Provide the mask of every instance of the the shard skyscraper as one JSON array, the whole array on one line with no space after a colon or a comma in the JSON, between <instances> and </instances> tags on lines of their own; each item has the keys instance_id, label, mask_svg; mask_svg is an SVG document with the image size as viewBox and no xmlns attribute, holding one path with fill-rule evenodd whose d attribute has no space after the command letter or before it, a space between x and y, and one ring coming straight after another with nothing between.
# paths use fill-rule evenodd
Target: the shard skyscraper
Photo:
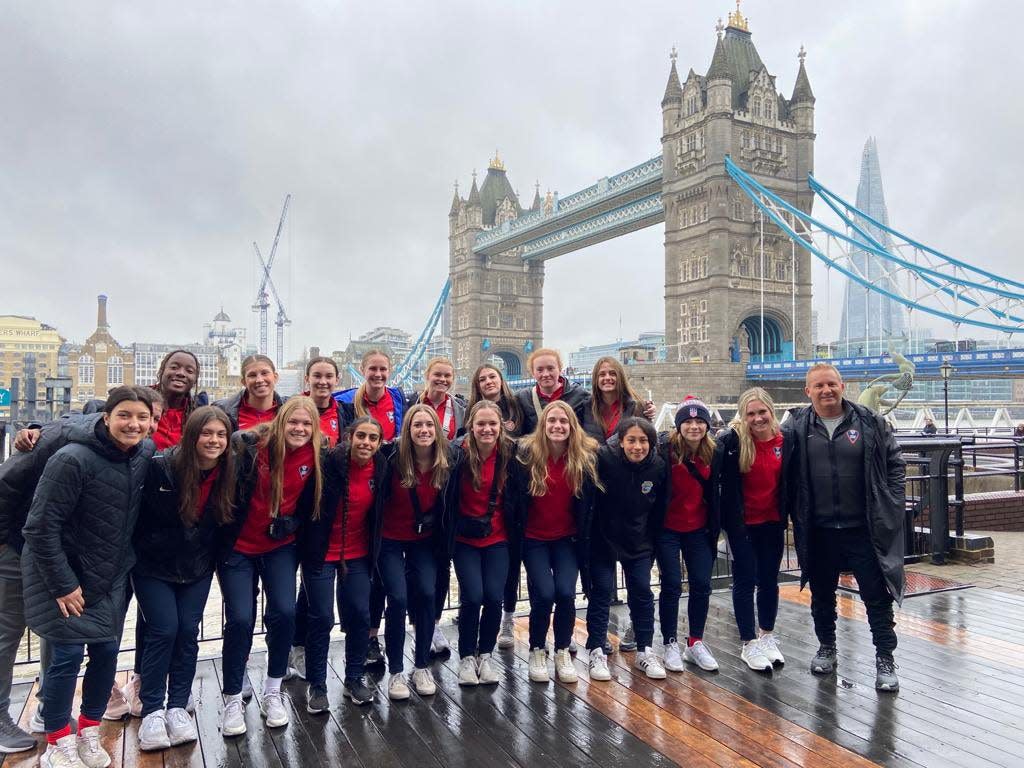
<instances>
[{"instance_id":1,"label":"the shard skyscraper","mask_svg":"<svg viewBox=\"0 0 1024 768\"><path fill-rule=\"evenodd\" d=\"M906 310L901 304L858 283L848 279L846 286L840 334L840 351L845 354L877 354L888 350L890 345L897 349L905 349L908 327ZM856 199L857 208L888 226L888 215L885 202L876 140L872 137L867 140L862 155L861 170ZM896 292L884 259L860 249L855 249L852 258L861 275L866 276L872 284ZM887 249L892 246L888 234L866 221L858 220L860 226Z\"/></svg>"}]
</instances>

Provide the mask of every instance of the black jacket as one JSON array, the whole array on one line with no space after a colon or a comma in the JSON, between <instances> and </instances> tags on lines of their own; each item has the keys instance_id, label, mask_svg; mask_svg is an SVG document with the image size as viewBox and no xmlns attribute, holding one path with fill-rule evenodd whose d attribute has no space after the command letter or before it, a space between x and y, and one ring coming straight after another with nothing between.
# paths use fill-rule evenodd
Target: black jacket
<instances>
[{"instance_id":1,"label":"black jacket","mask_svg":"<svg viewBox=\"0 0 1024 768\"><path fill-rule=\"evenodd\" d=\"M628 460L618 445L604 445L598 451L598 474L605 491L596 493L591 538L593 556L608 559L632 560L641 557L653 557L655 538L660 529L668 494L666 466L664 459L653 449L642 462L634 463Z\"/></svg>"},{"instance_id":2,"label":"black jacket","mask_svg":"<svg viewBox=\"0 0 1024 768\"><path fill-rule=\"evenodd\" d=\"M442 557L447 557L447 546L445 533L448 529L448 522L452 512L450 505L452 498L451 485L454 474L453 469L460 452L456 446L449 444L448 457L450 470L447 482L437 495L433 509L423 511L425 517L432 517L434 522L430 539L438 555ZM398 451L397 445L391 444L382 447L381 451L385 456L384 472L381 481L376 486L379 490L381 506L381 525L382 527L386 504L392 496L394 481L394 475L397 471ZM410 489L402 488L400 492L407 493Z\"/></svg>"},{"instance_id":3,"label":"black jacket","mask_svg":"<svg viewBox=\"0 0 1024 768\"><path fill-rule=\"evenodd\" d=\"M133 572L148 577L180 584L195 582L211 574L214 568L217 552L218 527L212 507L212 495L196 525L188 526L182 521L179 511L180 494L177 477L172 469L174 457L179 449L175 446L155 456L149 465L134 540L136 563Z\"/></svg>"},{"instance_id":4,"label":"black jacket","mask_svg":"<svg viewBox=\"0 0 1024 768\"><path fill-rule=\"evenodd\" d=\"M542 409L538 410L534 401L534 393L536 385L516 391L515 395L523 414L523 421L520 434L527 435L533 432L536 427L540 414L546 402L538 398ZM578 384L570 381L562 376L563 394L559 399L567 403L573 410L582 424L584 419L585 410L589 408L591 396L589 390Z\"/></svg>"},{"instance_id":5,"label":"black jacket","mask_svg":"<svg viewBox=\"0 0 1024 768\"><path fill-rule=\"evenodd\" d=\"M70 415L42 426L39 438L31 451L15 453L0 465L0 542L12 547L16 551L21 552L23 545L22 531L33 499L33 495L49 458L66 445L72 432L82 424L91 429L102 420L102 413L92 413L87 415L77 414Z\"/></svg>"},{"instance_id":6,"label":"black jacket","mask_svg":"<svg viewBox=\"0 0 1024 768\"><path fill-rule=\"evenodd\" d=\"M863 502L865 521L877 559L890 593L898 603L902 602L905 586L904 564L905 548L905 462L893 432L883 418L863 406L846 401L856 411L862 432L866 494ZM810 562L814 555L809 546L814 501L809 474L807 448L807 437L811 422L812 406L792 412L792 417L783 424L784 441L793 443L793 451L788 480L792 501L791 510L797 554L802 571L801 587L808 581Z\"/></svg>"},{"instance_id":7,"label":"black jacket","mask_svg":"<svg viewBox=\"0 0 1024 768\"><path fill-rule=\"evenodd\" d=\"M720 468L716 490L720 512L721 528L731 535L740 535L745 531L744 514L743 481L739 466L739 437L732 428L721 431L716 439L716 451ZM790 502L788 495L788 479L793 452L793 441L786 439L784 434L782 448L782 466L779 482L779 515L781 523L785 528L789 516Z\"/></svg>"},{"instance_id":8,"label":"black jacket","mask_svg":"<svg viewBox=\"0 0 1024 768\"><path fill-rule=\"evenodd\" d=\"M526 480L522 465L516 458L515 450L513 446L506 467L506 478L501 494L501 507L506 534L510 548L519 547L519 539L525 514L526 492ZM445 503L449 511L446 516L444 533L447 556L452 555L454 549L458 524L461 482L463 472L469 472L467 455L464 448L458 447L453 455L454 459L448 486L448 498Z\"/></svg>"},{"instance_id":9,"label":"black jacket","mask_svg":"<svg viewBox=\"0 0 1024 768\"><path fill-rule=\"evenodd\" d=\"M582 425L583 429L600 443L605 444L608 439L604 428L593 412L591 396L583 410ZM622 411L621 418L638 417L644 417L643 405L627 397Z\"/></svg>"},{"instance_id":10,"label":"black jacket","mask_svg":"<svg viewBox=\"0 0 1024 768\"><path fill-rule=\"evenodd\" d=\"M704 500L707 511L707 521L705 531L713 556L717 557L717 544L722 529L721 514L720 481L723 456L722 452L716 448L712 458L708 482L704 489ZM659 522L659 531L664 526L664 515L667 511L672 489L671 476L673 462L671 446L668 433L659 433L658 452L665 463L666 485L666 500L662 510L662 518Z\"/></svg>"},{"instance_id":11,"label":"black jacket","mask_svg":"<svg viewBox=\"0 0 1024 768\"><path fill-rule=\"evenodd\" d=\"M239 412L242 400L246 394L246 390L242 389L233 396L215 401L213 405L218 407L225 412L232 424L233 430L237 431L239 428ZM273 397L274 405L279 407L284 401L275 390Z\"/></svg>"},{"instance_id":12,"label":"black jacket","mask_svg":"<svg viewBox=\"0 0 1024 768\"><path fill-rule=\"evenodd\" d=\"M322 463L323 475L323 489L319 516L316 520L308 519L300 530L298 541L299 545L299 559L304 568L318 570L325 561L329 545L330 536L340 503L347 492L349 461L348 444L341 443L327 454ZM371 533L370 542L370 553L371 563L376 563L380 548L382 525L383 490L387 482L386 457L379 450L374 456L374 497L368 513L368 526ZM339 562L339 568L344 571L344 559Z\"/></svg>"},{"instance_id":13,"label":"black jacket","mask_svg":"<svg viewBox=\"0 0 1024 768\"><path fill-rule=\"evenodd\" d=\"M119 642L124 614L127 575L134 563L132 536L140 504L147 467L154 450L152 441L144 441L126 454L114 445L103 422L82 422L75 425L68 436L68 444L53 455L42 474L24 529L25 546L22 554L23 592L26 622L33 631L48 640L58 642ZM55 599L70 593L81 586L86 605L81 617L64 618Z\"/></svg>"},{"instance_id":14,"label":"black jacket","mask_svg":"<svg viewBox=\"0 0 1024 768\"><path fill-rule=\"evenodd\" d=\"M225 557L232 552L249 512L250 502L257 486L258 478L258 459L260 435L253 431L238 431L231 436L231 448L234 452L236 479L235 502L232 514L232 522L220 527L218 539L220 557ZM307 481L297 502L293 515L299 520L300 531L310 518L315 499L315 483Z\"/></svg>"}]
</instances>

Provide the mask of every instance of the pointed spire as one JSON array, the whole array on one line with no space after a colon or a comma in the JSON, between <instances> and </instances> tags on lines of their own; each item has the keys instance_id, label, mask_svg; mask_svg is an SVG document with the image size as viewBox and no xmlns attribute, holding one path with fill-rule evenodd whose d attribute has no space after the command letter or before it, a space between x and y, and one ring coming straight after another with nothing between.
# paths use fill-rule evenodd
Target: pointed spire
<instances>
[{"instance_id":1,"label":"pointed spire","mask_svg":"<svg viewBox=\"0 0 1024 768\"><path fill-rule=\"evenodd\" d=\"M717 40L715 50L711 64L707 74L707 81L719 79L733 80L732 75L727 58L723 40L720 36Z\"/></svg>"},{"instance_id":2,"label":"pointed spire","mask_svg":"<svg viewBox=\"0 0 1024 768\"><path fill-rule=\"evenodd\" d=\"M458 182L456 179L454 186L454 192L452 204L450 211L450 216L454 216L458 213L461 203L461 201L458 190Z\"/></svg>"},{"instance_id":3,"label":"pointed spire","mask_svg":"<svg viewBox=\"0 0 1024 768\"><path fill-rule=\"evenodd\" d=\"M482 207L482 204L480 195L476 180L476 172L474 169L473 174L473 179L470 193L467 202L467 206L472 207Z\"/></svg>"},{"instance_id":4,"label":"pointed spire","mask_svg":"<svg viewBox=\"0 0 1024 768\"><path fill-rule=\"evenodd\" d=\"M661 104L662 108L671 103L681 103L682 99L682 90L676 66L677 51L674 45L670 54L671 63L670 71L664 95Z\"/></svg>"},{"instance_id":5,"label":"pointed spire","mask_svg":"<svg viewBox=\"0 0 1024 768\"><path fill-rule=\"evenodd\" d=\"M539 193L539 179L535 184L535 196L533 200L530 210L533 211L540 211L542 203L541 197Z\"/></svg>"},{"instance_id":6,"label":"pointed spire","mask_svg":"<svg viewBox=\"0 0 1024 768\"><path fill-rule=\"evenodd\" d=\"M806 71L804 62L806 57L806 52L802 44L798 56L800 64L791 100L791 104L802 103L814 104L816 99L813 94Z\"/></svg>"}]
</instances>

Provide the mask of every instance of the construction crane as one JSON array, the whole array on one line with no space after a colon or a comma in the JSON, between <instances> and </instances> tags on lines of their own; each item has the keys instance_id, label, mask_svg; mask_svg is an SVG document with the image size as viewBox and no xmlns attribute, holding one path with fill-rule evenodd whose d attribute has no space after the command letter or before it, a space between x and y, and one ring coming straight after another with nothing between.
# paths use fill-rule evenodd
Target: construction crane
<instances>
[{"instance_id":1,"label":"construction crane","mask_svg":"<svg viewBox=\"0 0 1024 768\"><path fill-rule=\"evenodd\" d=\"M267 292L267 287L277 248L290 202L290 193L284 200L282 212L269 256L265 263L260 255L260 262L263 267L263 274L252 309L259 313L259 352L264 355L268 355L268 324L269 296ZM278 367L282 361L283 333L282 316L284 316L284 324L290 323L283 314L283 308L278 300L279 309L278 318ZM253 244L259 255L259 250L254 240Z\"/></svg>"},{"instance_id":2,"label":"construction crane","mask_svg":"<svg viewBox=\"0 0 1024 768\"><path fill-rule=\"evenodd\" d=\"M284 327L291 324L291 320L287 316L284 306L271 276L269 263L265 262L257 244L254 241L253 246L258 259L264 271L266 283L270 290L277 305L276 330L276 365L279 370L283 367L284 357L283 353L284 347ZM266 324L264 310L264 329Z\"/></svg>"}]
</instances>

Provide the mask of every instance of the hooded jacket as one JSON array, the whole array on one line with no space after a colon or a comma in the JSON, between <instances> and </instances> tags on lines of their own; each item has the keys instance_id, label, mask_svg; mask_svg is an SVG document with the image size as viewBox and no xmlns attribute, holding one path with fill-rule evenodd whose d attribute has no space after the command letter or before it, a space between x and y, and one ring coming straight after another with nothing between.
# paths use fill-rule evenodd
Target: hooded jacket
<instances>
[{"instance_id":1,"label":"hooded jacket","mask_svg":"<svg viewBox=\"0 0 1024 768\"><path fill-rule=\"evenodd\" d=\"M598 451L598 474L605 491L596 493L591 538L593 556L608 559L632 560L641 557L653 557L655 539L663 520L668 493L666 465L663 458L653 449L642 462L630 462L618 445L604 445Z\"/></svg>"},{"instance_id":2,"label":"hooded jacket","mask_svg":"<svg viewBox=\"0 0 1024 768\"><path fill-rule=\"evenodd\" d=\"M177 584L193 583L211 574L215 566L217 551L218 527L214 514L212 493L196 525L186 525L179 513L180 490L173 466L179 448L176 446L154 456L148 469L138 521L135 529L134 542L136 557L134 573Z\"/></svg>"},{"instance_id":3,"label":"hooded jacket","mask_svg":"<svg viewBox=\"0 0 1024 768\"><path fill-rule=\"evenodd\" d=\"M716 452L720 469L717 486L717 493L720 512L721 528L731 535L741 534L745 531L744 514L743 478L739 465L739 437L735 430L728 428L719 433L716 438ZM790 509L788 478L793 454L793 441L783 435L782 456L782 465L779 481L779 516L782 526L786 527Z\"/></svg>"},{"instance_id":4,"label":"hooded jacket","mask_svg":"<svg viewBox=\"0 0 1024 768\"><path fill-rule=\"evenodd\" d=\"M41 476L23 532L25 545L22 555L23 591L26 622L32 630L49 641L78 643L119 641L124 617L126 578L135 561L132 537L139 509L147 467L155 447L147 439L126 453L113 443L103 422L90 420L73 425L68 436L68 444L53 455ZM55 599L72 592L80 586L86 606L81 616L64 618Z\"/></svg>"},{"instance_id":5,"label":"hooded jacket","mask_svg":"<svg viewBox=\"0 0 1024 768\"><path fill-rule=\"evenodd\" d=\"M515 395L523 415L523 421L520 432L521 435L528 435L535 430L540 414L545 404L543 400L539 400L542 407L538 410L534 401L534 393L536 385L527 388L518 390ZM563 388L563 393L559 399L567 403L573 410L578 419L582 423L585 417L585 412L589 407L591 395L589 391L581 385L570 381L562 376L559 381Z\"/></svg>"},{"instance_id":6,"label":"hooded jacket","mask_svg":"<svg viewBox=\"0 0 1024 768\"><path fill-rule=\"evenodd\" d=\"M229 419L235 432L239 430L239 412L242 400L246 394L246 390L242 389L233 396L215 401L213 405L218 407L225 412ZM284 401L279 394L275 391L273 395L273 402L276 407L280 407Z\"/></svg>"},{"instance_id":7,"label":"hooded jacket","mask_svg":"<svg viewBox=\"0 0 1024 768\"><path fill-rule=\"evenodd\" d=\"M902 603L905 587L904 561L905 551L905 462L893 432L883 418L859 404L844 401L844 405L853 409L859 419L863 443L863 462L865 496L863 500L864 517L875 555L883 574L889 592L897 603ZM791 509L796 547L801 570L801 588L808 582L811 560L815 555L809 544L810 530L813 525L813 493L808 462L807 440L812 421L812 405L791 412L792 417L783 424L784 443L791 442L793 446L788 482L792 500Z\"/></svg>"}]
</instances>

